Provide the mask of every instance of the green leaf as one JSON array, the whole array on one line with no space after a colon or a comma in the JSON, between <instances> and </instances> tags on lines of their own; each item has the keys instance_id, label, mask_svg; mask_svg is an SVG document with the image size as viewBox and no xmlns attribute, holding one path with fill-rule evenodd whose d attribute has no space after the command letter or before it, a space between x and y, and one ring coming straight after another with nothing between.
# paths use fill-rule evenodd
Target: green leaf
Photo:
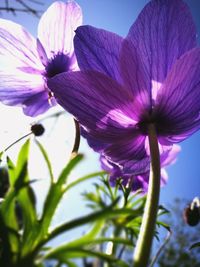
<instances>
[{"instance_id":1,"label":"green leaf","mask_svg":"<svg viewBox=\"0 0 200 267\"><path fill-rule=\"evenodd\" d=\"M89 214L85 216L72 220L57 227L53 230L52 231L46 239L45 242L49 241L52 239L65 232L75 228L91 222L94 222L101 219L116 218L120 218L120 220L125 216L132 214L133 211L129 209L114 209L114 207L117 203L119 200L118 198L112 205L108 206L103 210ZM42 243L41 243L40 246L44 244Z\"/></svg>"},{"instance_id":2,"label":"green leaf","mask_svg":"<svg viewBox=\"0 0 200 267\"><path fill-rule=\"evenodd\" d=\"M103 175L106 173L103 171L99 171L101 172L96 172L85 176L77 179L73 182L72 182L66 187L66 191L67 191L73 187L79 184L80 183L92 178Z\"/></svg>"},{"instance_id":3,"label":"green leaf","mask_svg":"<svg viewBox=\"0 0 200 267\"><path fill-rule=\"evenodd\" d=\"M7 239L9 240L12 252L17 252L19 248L19 242L18 237L16 234L19 229L19 220L23 220L16 214L17 203L20 209L22 210L24 227L23 228L23 236L27 236L29 232L31 232L34 222L36 218L36 214L33 206L30 200L29 195L27 189L29 181L27 170L28 157L29 147L29 139L22 147L19 153L17 162L16 167L8 157L7 162L9 175L9 179L10 187L1 206L1 212L2 224L6 230L6 228L11 229L7 231L8 235Z\"/></svg>"},{"instance_id":4,"label":"green leaf","mask_svg":"<svg viewBox=\"0 0 200 267\"><path fill-rule=\"evenodd\" d=\"M54 250L61 249L65 249L65 247L78 247L89 244L90 242L95 240L97 235L98 235L102 228L104 224L104 220L98 220L95 224L93 228L87 233L82 237L78 239L74 240L70 242L65 245L59 247Z\"/></svg>"},{"instance_id":5,"label":"green leaf","mask_svg":"<svg viewBox=\"0 0 200 267\"><path fill-rule=\"evenodd\" d=\"M62 263L67 265L69 267L78 267L75 263L69 260L64 260L66 261L62 261ZM57 267L57 266L56 265L56 267Z\"/></svg>"},{"instance_id":6,"label":"green leaf","mask_svg":"<svg viewBox=\"0 0 200 267\"><path fill-rule=\"evenodd\" d=\"M1 151L0 154L0 161L1 163L1 159L4 153L4 151Z\"/></svg>"},{"instance_id":7,"label":"green leaf","mask_svg":"<svg viewBox=\"0 0 200 267\"><path fill-rule=\"evenodd\" d=\"M158 226L162 226L164 228L168 231L170 232L171 230L169 225L163 222L159 221L156 222L156 223Z\"/></svg>"},{"instance_id":8,"label":"green leaf","mask_svg":"<svg viewBox=\"0 0 200 267\"><path fill-rule=\"evenodd\" d=\"M19 240L20 238L17 232L12 228L6 225L3 217L2 210L0 212L0 241L1 239L0 248L2 244L1 253L0 262L0 266L4 266L4 265L6 261L7 266L10 266L11 264L13 254L17 254L19 250Z\"/></svg>"},{"instance_id":9,"label":"green leaf","mask_svg":"<svg viewBox=\"0 0 200 267\"><path fill-rule=\"evenodd\" d=\"M68 261L64 262L69 266L67 267L78 267L74 262L70 261Z\"/></svg>"},{"instance_id":10,"label":"green leaf","mask_svg":"<svg viewBox=\"0 0 200 267\"><path fill-rule=\"evenodd\" d=\"M30 140L28 139L23 146L22 146L18 156L17 163L14 171L15 177L15 182L14 186L18 189L24 186L23 185L23 184L28 181L27 172L28 157L30 144Z\"/></svg>"},{"instance_id":11,"label":"green leaf","mask_svg":"<svg viewBox=\"0 0 200 267\"><path fill-rule=\"evenodd\" d=\"M67 251L67 253L59 253L53 254L49 253L48 258L49 259L57 259L61 261L62 262L66 260L66 259L75 258L80 258L93 257L98 258L105 262L109 263L109 266L116 267L129 267L129 265L123 261L118 259L117 259L111 255L108 255L104 253L96 251L93 251L89 249L75 248L69 248Z\"/></svg>"},{"instance_id":12,"label":"green leaf","mask_svg":"<svg viewBox=\"0 0 200 267\"><path fill-rule=\"evenodd\" d=\"M200 242L197 242L193 244L190 248L190 250L194 248L200 247Z\"/></svg>"},{"instance_id":13,"label":"green leaf","mask_svg":"<svg viewBox=\"0 0 200 267\"><path fill-rule=\"evenodd\" d=\"M35 208L34 193L31 187L30 186L30 182L28 174L28 159L30 143L30 140L27 140L20 150L15 170L15 175L17 178L15 184L16 190L19 191L18 196L17 194L17 199L19 203L19 207L22 209L24 228L24 232L23 236L26 238L30 233L31 232L34 225L37 220L37 217Z\"/></svg>"},{"instance_id":14,"label":"green leaf","mask_svg":"<svg viewBox=\"0 0 200 267\"><path fill-rule=\"evenodd\" d=\"M15 183L17 178L15 174L15 166L14 164L8 156L7 158L7 162L9 177L9 183L11 188L14 187Z\"/></svg>"},{"instance_id":15,"label":"green leaf","mask_svg":"<svg viewBox=\"0 0 200 267\"><path fill-rule=\"evenodd\" d=\"M63 170L58 179L58 181L51 184L44 204L43 211L40 222L41 230L40 228L41 236L40 238L43 238L48 233L50 224L55 213L55 211L62 197L65 192L65 184L70 173L78 163L82 160L83 156L81 155L77 155L76 157L71 160Z\"/></svg>"},{"instance_id":16,"label":"green leaf","mask_svg":"<svg viewBox=\"0 0 200 267\"><path fill-rule=\"evenodd\" d=\"M22 242L20 250L22 254L30 250L31 248L31 240L35 240L33 236L35 226L37 223L37 218L34 200L34 192L30 186L30 182L28 174L28 158L29 152L30 142L31 141L27 140L20 150L16 166L12 162L8 157L7 162L9 174L10 184L10 188L6 197L1 206L2 214L6 226L11 228L18 232L19 226L23 225L22 238ZM18 211L18 213L15 212Z\"/></svg>"},{"instance_id":17,"label":"green leaf","mask_svg":"<svg viewBox=\"0 0 200 267\"><path fill-rule=\"evenodd\" d=\"M45 149L40 142L36 139L35 141L39 148L44 158L45 162L46 162L50 177L51 181L52 184L54 181L54 177L52 167L47 153Z\"/></svg>"}]
</instances>

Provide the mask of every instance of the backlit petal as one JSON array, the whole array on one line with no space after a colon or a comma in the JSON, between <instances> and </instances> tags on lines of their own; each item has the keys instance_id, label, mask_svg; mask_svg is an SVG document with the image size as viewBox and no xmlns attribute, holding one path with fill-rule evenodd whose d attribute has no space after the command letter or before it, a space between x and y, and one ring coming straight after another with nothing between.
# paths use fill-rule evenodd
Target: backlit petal
<instances>
[{"instance_id":1,"label":"backlit petal","mask_svg":"<svg viewBox=\"0 0 200 267\"><path fill-rule=\"evenodd\" d=\"M24 101L36 94L44 90L44 82L41 75L37 73L26 73L26 72L14 69L13 71L9 70L8 72L5 70L2 71L0 67L0 78L1 76L0 85L0 102L1 100L4 104L13 105L22 105Z\"/></svg>"},{"instance_id":2,"label":"backlit petal","mask_svg":"<svg viewBox=\"0 0 200 267\"><path fill-rule=\"evenodd\" d=\"M146 152L144 144L144 138L134 127L137 122L134 119L132 100L125 92L122 87L113 80L103 74L95 72L75 72L73 73L64 73L54 77L48 81L48 86L53 92L58 103L77 118L80 122L84 130L84 136L88 139L89 145L99 152L102 152L114 162L124 163L128 160L133 161L139 160L145 156Z\"/></svg>"},{"instance_id":3,"label":"backlit petal","mask_svg":"<svg viewBox=\"0 0 200 267\"><path fill-rule=\"evenodd\" d=\"M172 66L179 57L189 50L196 46L196 29L188 6L181 0L152 0L144 8L135 22L130 29L127 39L132 42L134 46L137 50L143 63L147 66L148 72L152 80L160 82L164 80Z\"/></svg>"},{"instance_id":4,"label":"backlit petal","mask_svg":"<svg viewBox=\"0 0 200 267\"><path fill-rule=\"evenodd\" d=\"M52 4L42 16L39 23L38 28L38 37L44 47L47 54L48 58L51 58L53 54L60 52L72 56L74 48L73 47L73 38L75 34L75 29L82 24L82 13L81 9L78 4L73 1L66 3L58 1Z\"/></svg>"},{"instance_id":5,"label":"backlit petal","mask_svg":"<svg viewBox=\"0 0 200 267\"><path fill-rule=\"evenodd\" d=\"M121 45L123 38L122 38L116 34L107 31L102 29L98 29L94 27L90 26L81 26L76 30L76 34L74 40L75 51L77 58L78 63L81 70L95 70L103 73L115 79L120 82L121 78L119 72L119 58Z\"/></svg>"},{"instance_id":6,"label":"backlit petal","mask_svg":"<svg viewBox=\"0 0 200 267\"><path fill-rule=\"evenodd\" d=\"M46 91L42 91L30 97L25 101L23 103L23 110L25 114L29 116L34 117L38 115L43 113L56 104L56 102L54 98L49 98L49 97Z\"/></svg>"},{"instance_id":7,"label":"backlit petal","mask_svg":"<svg viewBox=\"0 0 200 267\"><path fill-rule=\"evenodd\" d=\"M158 131L161 136L165 137L167 141L174 142L180 142L200 128L200 48L195 48L181 57L173 67L162 87L160 88L156 102L155 113L155 117L158 124Z\"/></svg>"},{"instance_id":8,"label":"backlit petal","mask_svg":"<svg viewBox=\"0 0 200 267\"><path fill-rule=\"evenodd\" d=\"M137 103L137 105L136 109L140 110L142 114L151 110L152 103L151 102L151 81L147 71L146 66L142 63L140 59L140 55L138 53L138 48L133 45L133 43L125 39L122 44L121 58L120 59L121 74L123 78L123 82L125 86L132 94L134 98Z\"/></svg>"},{"instance_id":9,"label":"backlit petal","mask_svg":"<svg viewBox=\"0 0 200 267\"><path fill-rule=\"evenodd\" d=\"M39 70L43 69L42 63L41 63L37 52L36 41L22 26L18 24L8 20L0 19L0 55L2 55L8 58L8 63L4 62L6 67L11 63L16 66L23 67L27 67L31 68L35 70Z\"/></svg>"},{"instance_id":10,"label":"backlit petal","mask_svg":"<svg viewBox=\"0 0 200 267\"><path fill-rule=\"evenodd\" d=\"M137 123L137 118L134 112L134 105L132 104L133 100L121 86L115 81L101 73L90 71L82 72L65 73L57 75L48 81L48 86L52 91L60 104L68 111L78 118L83 126L91 130L97 130L97 135L101 128L104 132L108 126L113 127L117 132L133 126Z\"/></svg>"},{"instance_id":11,"label":"backlit petal","mask_svg":"<svg viewBox=\"0 0 200 267\"><path fill-rule=\"evenodd\" d=\"M149 158L146 152L145 145L145 136L142 136L139 132L132 130L129 134L127 133L124 139L122 135L121 137L120 135L118 139L105 149L105 154L111 161L116 162L124 167L125 173L127 169L131 169L131 173L134 174L139 174L143 173L147 170L149 170Z\"/></svg>"},{"instance_id":12,"label":"backlit petal","mask_svg":"<svg viewBox=\"0 0 200 267\"><path fill-rule=\"evenodd\" d=\"M174 144L171 149L162 154L160 159L161 163L161 167L164 167L169 165L175 163L176 159L177 161L177 156L180 152L181 151L181 147L178 145Z\"/></svg>"}]
</instances>

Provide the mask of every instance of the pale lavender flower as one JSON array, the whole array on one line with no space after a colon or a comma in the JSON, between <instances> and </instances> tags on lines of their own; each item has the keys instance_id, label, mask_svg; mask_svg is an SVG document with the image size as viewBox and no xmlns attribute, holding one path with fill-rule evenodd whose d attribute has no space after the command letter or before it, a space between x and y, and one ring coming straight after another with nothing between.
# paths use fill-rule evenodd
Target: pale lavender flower
<instances>
[{"instance_id":1,"label":"pale lavender flower","mask_svg":"<svg viewBox=\"0 0 200 267\"><path fill-rule=\"evenodd\" d=\"M73 38L75 29L82 24L82 15L81 8L73 1L66 3L58 1L52 4L42 16L39 22L38 29L38 38L36 39L20 25L8 20L0 19L0 60L1 64L0 69L0 101L11 106L22 106L25 114L31 116L35 116L44 112L56 103L47 85L47 80L57 74L64 72L70 72L78 69L77 63L74 52Z\"/></svg>"},{"instance_id":2,"label":"pale lavender flower","mask_svg":"<svg viewBox=\"0 0 200 267\"><path fill-rule=\"evenodd\" d=\"M66 73L57 75L48 81L48 86L53 92L59 104L78 119L82 126L82 133L92 148L106 157L108 161L122 166L125 173L129 171L136 175L148 171L150 164L147 124L155 124L161 155L171 148L173 144L181 141L188 137L200 128L200 48L196 48L196 29L188 6L181 0L152 0L147 4L131 27L125 40L114 33L88 26L82 26L77 29L75 39L75 51L79 66L82 71L75 72L70 75Z\"/></svg>"}]
</instances>

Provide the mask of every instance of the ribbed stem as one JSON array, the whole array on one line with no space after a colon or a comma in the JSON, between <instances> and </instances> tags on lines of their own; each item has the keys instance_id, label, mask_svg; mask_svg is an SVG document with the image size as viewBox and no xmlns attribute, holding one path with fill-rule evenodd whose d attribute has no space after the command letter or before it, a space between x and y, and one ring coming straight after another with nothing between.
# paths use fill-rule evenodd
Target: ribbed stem
<instances>
[{"instance_id":1,"label":"ribbed stem","mask_svg":"<svg viewBox=\"0 0 200 267\"><path fill-rule=\"evenodd\" d=\"M133 263L133 267L145 267L148 265L151 249L155 228L159 200L160 186L160 158L157 138L155 126L154 124L148 124L148 134L150 150L151 164L149 182L147 197L143 216L142 223L134 254Z\"/></svg>"}]
</instances>

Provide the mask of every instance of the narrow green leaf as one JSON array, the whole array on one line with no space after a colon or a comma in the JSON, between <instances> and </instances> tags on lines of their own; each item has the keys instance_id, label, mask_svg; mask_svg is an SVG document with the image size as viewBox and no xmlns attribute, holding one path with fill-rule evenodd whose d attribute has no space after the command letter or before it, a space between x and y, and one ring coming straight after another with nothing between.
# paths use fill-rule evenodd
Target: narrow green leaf
<instances>
[{"instance_id":1,"label":"narrow green leaf","mask_svg":"<svg viewBox=\"0 0 200 267\"><path fill-rule=\"evenodd\" d=\"M87 245L91 240L94 241L99 233L101 231L104 224L104 220L98 220L95 224L93 228L90 231L80 238L72 241L68 243L65 245L59 247L59 249L65 249L65 247L79 247L85 245Z\"/></svg>"},{"instance_id":2,"label":"narrow green leaf","mask_svg":"<svg viewBox=\"0 0 200 267\"><path fill-rule=\"evenodd\" d=\"M15 169L15 179L16 177L15 187L21 187L19 186L25 182L29 180L25 180L27 171L28 158L30 143L30 139L28 139L23 145L20 150L18 157L17 162Z\"/></svg>"},{"instance_id":3,"label":"narrow green leaf","mask_svg":"<svg viewBox=\"0 0 200 267\"><path fill-rule=\"evenodd\" d=\"M69 267L78 267L74 262L67 260L64 262L62 263L64 263Z\"/></svg>"},{"instance_id":4,"label":"narrow green leaf","mask_svg":"<svg viewBox=\"0 0 200 267\"><path fill-rule=\"evenodd\" d=\"M3 215L1 209L0 214L0 238L2 246L1 253L0 262L0 266L4 266L5 262L8 264L7 266L9 266L9 263L12 261L12 255L18 253L19 249L19 238L20 238L17 231L16 232L14 228L11 228L5 223Z\"/></svg>"},{"instance_id":5,"label":"narrow green leaf","mask_svg":"<svg viewBox=\"0 0 200 267\"><path fill-rule=\"evenodd\" d=\"M80 183L92 178L103 175L106 173L103 171L99 171L101 172L96 172L85 176L77 179L73 182L72 182L66 187L66 191L67 191L73 187L79 184Z\"/></svg>"},{"instance_id":6,"label":"narrow green leaf","mask_svg":"<svg viewBox=\"0 0 200 267\"><path fill-rule=\"evenodd\" d=\"M158 226L162 226L164 228L168 231L170 232L171 230L169 225L163 222L159 221L156 222L156 223Z\"/></svg>"},{"instance_id":7,"label":"narrow green leaf","mask_svg":"<svg viewBox=\"0 0 200 267\"><path fill-rule=\"evenodd\" d=\"M0 161L1 163L1 159L4 153L4 151L1 151L0 154Z\"/></svg>"},{"instance_id":8,"label":"narrow green leaf","mask_svg":"<svg viewBox=\"0 0 200 267\"><path fill-rule=\"evenodd\" d=\"M90 249L74 248L70 248L67 250L67 254L66 252L64 253L51 254L51 253L48 255L48 259L58 259L63 262L64 261L67 259L74 258L80 258L93 257L98 258L105 262L109 263L109 266L116 267L129 267L129 265L123 261L115 258L115 257L106 254L101 252L89 250Z\"/></svg>"},{"instance_id":9,"label":"narrow green leaf","mask_svg":"<svg viewBox=\"0 0 200 267\"><path fill-rule=\"evenodd\" d=\"M30 182L28 174L28 158L29 152L30 142L28 139L23 146L22 146L18 156L16 167L9 158L7 160L10 179L10 189L2 206L2 213L7 214L6 221L6 225L11 224L11 228L18 230L18 226L19 224L23 226L22 237L22 241L21 254L25 249L30 250L31 246L30 239L30 235L32 235L37 219L36 210L34 200L34 192L30 186ZM16 212L18 208L18 214Z\"/></svg>"},{"instance_id":10,"label":"narrow green leaf","mask_svg":"<svg viewBox=\"0 0 200 267\"><path fill-rule=\"evenodd\" d=\"M40 228L41 236L40 238L43 238L47 234L50 224L55 213L55 211L62 197L65 192L65 186L64 186L70 173L74 168L81 160L84 157L81 155L77 155L76 157L71 160L63 170L61 174L58 179L58 181L51 184L44 204L43 211L40 222L41 230Z\"/></svg>"},{"instance_id":11,"label":"narrow green leaf","mask_svg":"<svg viewBox=\"0 0 200 267\"><path fill-rule=\"evenodd\" d=\"M52 168L51 163L49 159L48 155L45 149L40 142L36 139L35 141L39 148L44 158L45 162L46 162L50 177L51 181L52 184L54 181L54 177Z\"/></svg>"},{"instance_id":12,"label":"narrow green leaf","mask_svg":"<svg viewBox=\"0 0 200 267\"><path fill-rule=\"evenodd\" d=\"M64 186L62 185L65 184L70 173L79 162L83 159L83 155L81 154L77 154L74 158L70 160L70 161L65 168L64 168L59 177L58 180L57 184L60 186Z\"/></svg>"},{"instance_id":13,"label":"narrow green leaf","mask_svg":"<svg viewBox=\"0 0 200 267\"><path fill-rule=\"evenodd\" d=\"M17 178L15 174L15 166L14 164L8 156L7 158L7 162L9 177L9 183L10 187L14 187L15 181L16 183L16 178Z\"/></svg>"},{"instance_id":14,"label":"narrow green leaf","mask_svg":"<svg viewBox=\"0 0 200 267\"><path fill-rule=\"evenodd\" d=\"M119 200L119 197L112 205L108 206L103 210L89 214L85 216L72 220L57 227L51 232L49 234L46 238L46 240L41 241L38 245L38 249L44 245L44 244L63 233L70 230L88 223L97 221L97 220L110 218L111 219L118 218L119 216L120 220L122 220L124 216L131 215L133 211L130 209L114 209Z\"/></svg>"},{"instance_id":15,"label":"narrow green leaf","mask_svg":"<svg viewBox=\"0 0 200 267\"><path fill-rule=\"evenodd\" d=\"M19 207L22 209L24 226L24 237L28 237L26 236L32 231L32 227L33 227L37 219L34 200L34 193L32 189L29 184L30 184L30 182L28 174L28 159L30 143L30 140L27 140L20 150L15 170L15 175L17 178L15 183L15 187L18 192L19 190L18 196L17 194L17 199L19 202Z\"/></svg>"},{"instance_id":16,"label":"narrow green leaf","mask_svg":"<svg viewBox=\"0 0 200 267\"><path fill-rule=\"evenodd\" d=\"M120 244L129 246L133 246L133 244L131 241L131 240L123 238L113 238L103 237L100 237L96 238L89 238L79 239L71 242L65 245L60 246L56 248L51 251L51 254L55 254L66 253L68 252L68 248L69 249L75 248L73 249L79 248L90 247L94 245L101 244L109 242L111 242L115 244Z\"/></svg>"},{"instance_id":17,"label":"narrow green leaf","mask_svg":"<svg viewBox=\"0 0 200 267\"><path fill-rule=\"evenodd\" d=\"M194 243L190 248L190 250L194 248L200 247L200 242L196 242L198 243Z\"/></svg>"},{"instance_id":18,"label":"narrow green leaf","mask_svg":"<svg viewBox=\"0 0 200 267\"><path fill-rule=\"evenodd\" d=\"M11 228L15 230L18 230L18 225L15 212L15 202L16 192L12 189L10 189L5 198L1 204L0 208L2 216L4 223L6 226Z\"/></svg>"}]
</instances>

